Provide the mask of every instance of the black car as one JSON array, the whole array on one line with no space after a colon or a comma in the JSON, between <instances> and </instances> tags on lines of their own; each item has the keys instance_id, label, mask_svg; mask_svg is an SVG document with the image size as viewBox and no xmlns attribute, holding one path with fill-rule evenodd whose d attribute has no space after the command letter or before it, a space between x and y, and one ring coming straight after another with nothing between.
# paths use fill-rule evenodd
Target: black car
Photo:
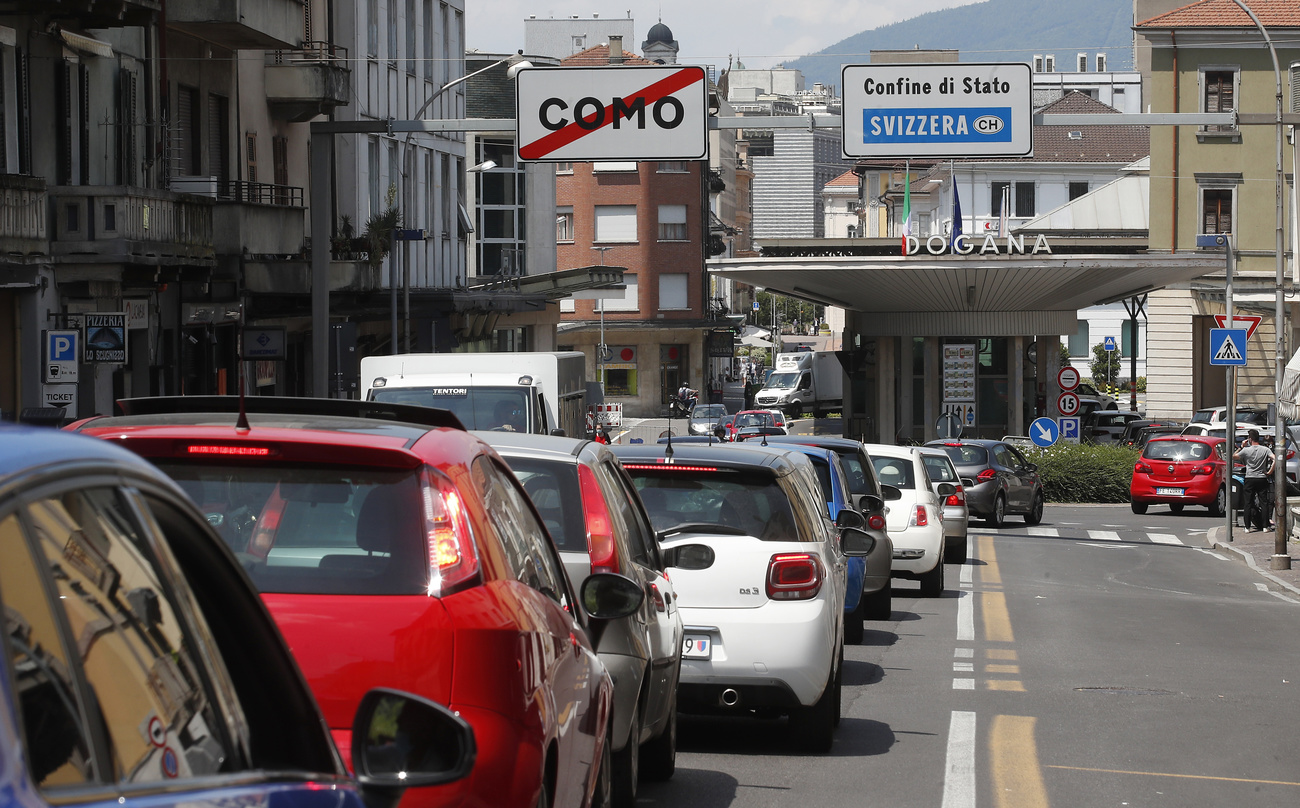
<instances>
[{"instance_id":1,"label":"black car","mask_svg":"<svg viewBox=\"0 0 1300 808\"><path fill-rule=\"evenodd\" d=\"M951 439L930 442L926 445L942 449L949 455L961 478L970 515L982 517L991 527L1001 527L1007 514L1022 514L1027 525L1038 525L1042 518L1045 501L1043 486L1036 465L1026 460L1019 450L1005 442L996 440L965 440Z\"/></svg>"},{"instance_id":2,"label":"black car","mask_svg":"<svg viewBox=\"0 0 1300 808\"><path fill-rule=\"evenodd\" d=\"M1130 421L1126 425L1118 440L1119 445L1132 446L1137 444L1141 431L1147 427L1177 427L1181 429L1182 425L1180 422L1168 419L1139 419Z\"/></svg>"}]
</instances>

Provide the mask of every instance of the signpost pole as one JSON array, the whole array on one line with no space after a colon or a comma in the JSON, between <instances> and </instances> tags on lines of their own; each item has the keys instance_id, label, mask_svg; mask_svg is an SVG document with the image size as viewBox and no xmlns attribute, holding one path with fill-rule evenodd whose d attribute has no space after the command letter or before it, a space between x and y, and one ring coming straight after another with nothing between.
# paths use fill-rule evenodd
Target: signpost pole
<instances>
[{"instance_id":1,"label":"signpost pole","mask_svg":"<svg viewBox=\"0 0 1300 808\"><path fill-rule=\"evenodd\" d=\"M1225 512L1226 541L1232 543L1235 518L1231 495L1232 487L1232 458L1235 448L1236 398L1236 368L1233 364L1226 367L1227 407L1225 429L1227 440L1225 447L1228 458L1228 485L1227 505ZM1233 284L1234 254L1231 234L1226 234L1224 238L1225 256L1225 287L1226 327L1230 328L1234 327L1233 298ZM1242 490L1243 501L1246 494L1244 484Z\"/></svg>"}]
</instances>

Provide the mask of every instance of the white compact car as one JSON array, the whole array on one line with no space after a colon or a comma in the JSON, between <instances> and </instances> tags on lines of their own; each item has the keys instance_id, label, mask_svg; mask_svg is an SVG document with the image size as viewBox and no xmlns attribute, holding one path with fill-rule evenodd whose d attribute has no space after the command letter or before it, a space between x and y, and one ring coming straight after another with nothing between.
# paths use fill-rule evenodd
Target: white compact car
<instances>
[{"instance_id":1,"label":"white compact car","mask_svg":"<svg viewBox=\"0 0 1300 808\"><path fill-rule=\"evenodd\" d=\"M611 446L633 479L661 541L661 550L676 592L685 632L678 700L679 708L688 713L788 715L795 741L807 750L828 751L839 716L847 555L867 555L875 540L850 524L862 524L857 511L842 511L843 529L830 522L814 468L806 455L774 446L764 447L751 443L724 447L696 444Z\"/></svg>"},{"instance_id":2,"label":"white compact car","mask_svg":"<svg viewBox=\"0 0 1300 808\"><path fill-rule=\"evenodd\" d=\"M926 597L939 597L944 589L944 549L945 543L942 498L955 493L955 487L948 483L933 484L923 461L921 448L868 443L866 449L871 458L887 502L887 529L894 544L892 577L918 580L921 585L921 594Z\"/></svg>"}]
</instances>

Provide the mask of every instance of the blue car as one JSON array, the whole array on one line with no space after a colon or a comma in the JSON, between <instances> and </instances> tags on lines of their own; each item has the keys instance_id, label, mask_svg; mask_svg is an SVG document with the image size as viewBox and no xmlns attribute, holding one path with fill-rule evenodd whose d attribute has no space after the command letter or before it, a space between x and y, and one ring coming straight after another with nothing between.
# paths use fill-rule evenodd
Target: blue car
<instances>
[{"instance_id":1,"label":"blue car","mask_svg":"<svg viewBox=\"0 0 1300 808\"><path fill-rule=\"evenodd\" d=\"M103 441L50 429L0 426L0 610L5 624L0 649L0 808L143 805L158 808L240 805L286 808L390 808L406 787L432 785L463 777L473 765L475 748L470 726L439 705L397 691L373 689L362 700L353 723L351 758L358 777L350 777L294 659L236 559L181 490L140 457Z\"/></svg>"}]
</instances>

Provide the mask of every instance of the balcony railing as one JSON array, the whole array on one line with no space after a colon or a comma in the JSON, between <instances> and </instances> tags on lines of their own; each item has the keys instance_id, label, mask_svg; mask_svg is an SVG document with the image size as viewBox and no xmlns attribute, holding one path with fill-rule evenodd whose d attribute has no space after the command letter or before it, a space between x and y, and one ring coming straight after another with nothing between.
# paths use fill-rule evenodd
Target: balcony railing
<instances>
[{"instance_id":1,"label":"balcony railing","mask_svg":"<svg viewBox=\"0 0 1300 808\"><path fill-rule=\"evenodd\" d=\"M233 180L229 180L218 184L218 200L252 204L273 205L299 207L304 207L304 191L303 187Z\"/></svg>"},{"instance_id":2,"label":"balcony railing","mask_svg":"<svg viewBox=\"0 0 1300 808\"><path fill-rule=\"evenodd\" d=\"M0 252L10 254L46 253L47 192L45 181L41 178L18 175L4 174L0 176Z\"/></svg>"},{"instance_id":3,"label":"balcony railing","mask_svg":"<svg viewBox=\"0 0 1300 808\"><path fill-rule=\"evenodd\" d=\"M311 41L303 44L302 48L269 51L265 53L265 65L274 65L298 63L315 64L334 64L344 68L348 68L348 51L346 47L323 41Z\"/></svg>"},{"instance_id":4,"label":"balcony railing","mask_svg":"<svg viewBox=\"0 0 1300 808\"><path fill-rule=\"evenodd\" d=\"M300 122L348 104L350 94L350 72L347 49L327 42L313 41L298 49L268 51L265 55L265 76L266 98L273 115L281 119Z\"/></svg>"},{"instance_id":5,"label":"balcony railing","mask_svg":"<svg viewBox=\"0 0 1300 808\"><path fill-rule=\"evenodd\" d=\"M189 264L208 264L213 260L213 199L161 190L124 186L58 186L48 191L55 227L52 251L55 255L78 260L96 260L154 264L178 263Z\"/></svg>"}]
</instances>

